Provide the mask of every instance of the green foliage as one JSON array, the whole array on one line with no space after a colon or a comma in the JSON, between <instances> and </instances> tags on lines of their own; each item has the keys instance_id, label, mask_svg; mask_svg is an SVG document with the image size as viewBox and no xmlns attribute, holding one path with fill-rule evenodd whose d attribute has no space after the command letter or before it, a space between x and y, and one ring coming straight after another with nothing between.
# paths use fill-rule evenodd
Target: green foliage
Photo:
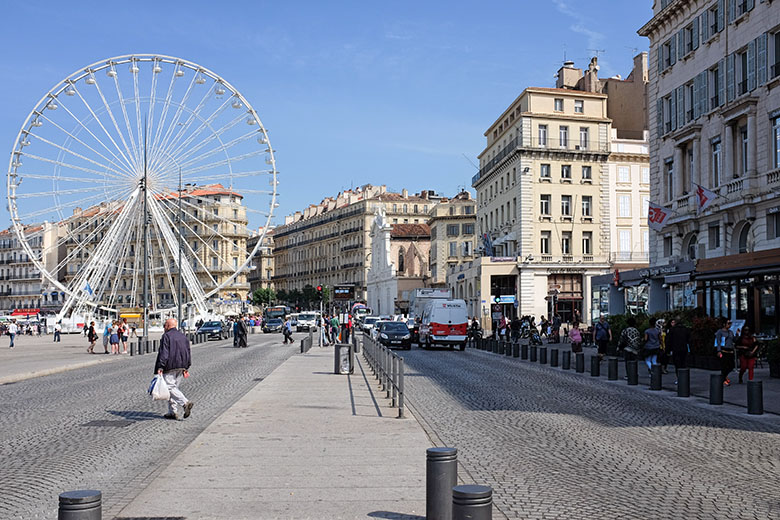
<instances>
[{"instance_id":1,"label":"green foliage","mask_svg":"<svg viewBox=\"0 0 780 520\"><path fill-rule=\"evenodd\" d=\"M301 296L303 303L308 307L310 307L312 302L316 300L317 296L317 292L315 288L310 284L304 286Z\"/></svg>"},{"instance_id":2,"label":"green foliage","mask_svg":"<svg viewBox=\"0 0 780 520\"><path fill-rule=\"evenodd\" d=\"M260 288L255 290L252 296L253 303L258 306L269 305L276 299L277 295L272 288Z\"/></svg>"},{"instance_id":3,"label":"green foliage","mask_svg":"<svg viewBox=\"0 0 780 520\"><path fill-rule=\"evenodd\" d=\"M288 303L289 301L289 295L287 291L283 289L282 289L278 291L276 295L278 300L281 302Z\"/></svg>"},{"instance_id":4,"label":"green foliage","mask_svg":"<svg viewBox=\"0 0 780 520\"><path fill-rule=\"evenodd\" d=\"M637 323L638 330L643 334L645 330L655 325L657 319L665 319L665 327L668 327L672 318L681 320L683 324L691 330L691 353L698 355L714 355L713 345L715 332L720 328L719 319L707 316L703 308L699 307L691 309L658 312L651 315L643 314L633 315ZM613 333L613 343L616 347L620 335L627 326L627 320L631 315L612 315L607 318Z\"/></svg>"}]
</instances>

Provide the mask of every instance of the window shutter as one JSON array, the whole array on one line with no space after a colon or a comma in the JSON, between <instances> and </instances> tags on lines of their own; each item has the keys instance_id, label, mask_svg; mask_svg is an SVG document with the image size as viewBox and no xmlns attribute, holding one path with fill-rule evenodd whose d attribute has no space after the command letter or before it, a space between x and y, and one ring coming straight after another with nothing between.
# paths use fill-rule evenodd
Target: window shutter
<instances>
[{"instance_id":1,"label":"window shutter","mask_svg":"<svg viewBox=\"0 0 780 520\"><path fill-rule=\"evenodd\" d=\"M748 43L747 58L748 63L747 64L748 73L747 84L748 91L753 91L756 87L756 44L755 40Z\"/></svg>"},{"instance_id":2,"label":"window shutter","mask_svg":"<svg viewBox=\"0 0 780 520\"><path fill-rule=\"evenodd\" d=\"M659 76L663 71L664 69L663 50L663 45L659 44L656 52L658 67L658 72Z\"/></svg>"},{"instance_id":3,"label":"window shutter","mask_svg":"<svg viewBox=\"0 0 780 520\"><path fill-rule=\"evenodd\" d=\"M776 236L775 231L776 233L775 226L775 220L771 214L766 214L767 227L766 225L767 233L767 237L765 237L769 240L773 240Z\"/></svg>"},{"instance_id":4,"label":"window shutter","mask_svg":"<svg viewBox=\"0 0 780 520\"><path fill-rule=\"evenodd\" d=\"M719 61L717 73L718 75L717 83L718 81L718 90L717 94L718 102L718 106L724 105L726 101L725 80L725 67L726 69L725 58Z\"/></svg>"},{"instance_id":5,"label":"window shutter","mask_svg":"<svg viewBox=\"0 0 780 520\"><path fill-rule=\"evenodd\" d=\"M709 72L706 70L700 74L701 78L701 92L700 99L701 97L702 106L701 111L702 115L708 112L709 110L708 106L709 102L708 95L709 97L708 84L708 76Z\"/></svg>"},{"instance_id":6,"label":"window shutter","mask_svg":"<svg viewBox=\"0 0 780 520\"><path fill-rule=\"evenodd\" d=\"M725 0L718 0L717 21L717 31L720 32L724 29L725 6Z\"/></svg>"},{"instance_id":7,"label":"window shutter","mask_svg":"<svg viewBox=\"0 0 780 520\"><path fill-rule=\"evenodd\" d=\"M736 0L729 0L728 7L728 22L729 24L733 22L735 20L736 16Z\"/></svg>"},{"instance_id":8,"label":"window shutter","mask_svg":"<svg viewBox=\"0 0 780 520\"><path fill-rule=\"evenodd\" d=\"M701 80L700 75L694 76L693 101L692 99L693 110L693 114L694 120L698 119L701 115L700 98Z\"/></svg>"},{"instance_id":9,"label":"window shutter","mask_svg":"<svg viewBox=\"0 0 780 520\"><path fill-rule=\"evenodd\" d=\"M699 47L699 36L700 26L699 17L695 17L693 21L692 36L692 49L695 50Z\"/></svg>"},{"instance_id":10,"label":"window shutter","mask_svg":"<svg viewBox=\"0 0 780 520\"><path fill-rule=\"evenodd\" d=\"M768 56L767 47L767 41L768 37L767 32L759 36L756 40L756 49L757 63L756 72L757 86L763 85L767 80L767 61Z\"/></svg>"},{"instance_id":11,"label":"window shutter","mask_svg":"<svg viewBox=\"0 0 780 520\"><path fill-rule=\"evenodd\" d=\"M672 90L669 99L669 111L671 126L672 131L676 130L677 126L677 122L676 99L676 95L674 90Z\"/></svg>"},{"instance_id":12,"label":"window shutter","mask_svg":"<svg viewBox=\"0 0 780 520\"><path fill-rule=\"evenodd\" d=\"M701 32L700 37L701 43L704 44L708 40L709 36L709 11L705 10L706 11L699 16L700 21L699 23Z\"/></svg>"},{"instance_id":13,"label":"window shutter","mask_svg":"<svg viewBox=\"0 0 780 520\"><path fill-rule=\"evenodd\" d=\"M684 30L680 30L677 34L677 40L678 60L682 60L686 53L686 49L684 39Z\"/></svg>"},{"instance_id":14,"label":"window shutter","mask_svg":"<svg viewBox=\"0 0 780 520\"><path fill-rule=\"evenodd\" d=\"M664 116L663 103L663 99L657 99L657 137L661 138L660 137L664 135Z\"/></svg>"},{"instance_id":15,"label":"window shutter","mask_svg":"<svg viewBox=\"0 0 780 520\"><path fill-rule=\"evenodd\" d=\"M676 47L677 38L673 35L670 41L670 65L674 65L676 62L677 51Z\"/></svg>"},{"instance_id":16,"label":"window shutter","mask_svg":"<svg viewBox=\"0 0 780 520\"><path fill-rule=\"evenodd\" d=\"M677 116L678 127L683 127L686 121L685 112L684 91L684 87L681 86L676 89L678 117Z\"/></svg>"},{"instance_id":17,"label":"window shutter","mask_svg":"<svg viewBox=\"0 0 780 520\"><path fill-rule=\"evenodd\" d=\"M727 97L728 102L732 101L735 97L735 54L731 54L726 57L726 75Z\"/></svg>"}]
</instances>

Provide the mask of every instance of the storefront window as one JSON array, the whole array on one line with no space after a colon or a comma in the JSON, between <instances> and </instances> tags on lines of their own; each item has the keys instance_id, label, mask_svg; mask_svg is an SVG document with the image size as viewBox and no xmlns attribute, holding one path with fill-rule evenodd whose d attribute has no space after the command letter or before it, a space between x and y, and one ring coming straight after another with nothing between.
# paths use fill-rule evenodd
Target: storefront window
<instances>
[{"instance_id":1,"label":"storefront window","mask_svg":"<svg viewBox=\"0 0 780 520\"><path fill-rule=\"evenodd\" d=\"M675 309L694 308L696 305L695 286L695 282L687 282L683 283L679 283L670 285L671 306Z\"/></svg>"},{"instance_id":2,"label":"storefront window","mask_svg":"<svg viewBox=\"0 0 780 520\"><path fill-rule=\"evenodd\" d=\"M626 311L629 313L634 315L647 312L648 290L648 285L640 285L633 287L626 287L625 291L626 305Z\"/></svg>"},{"instance_id":3,"label":"storefront window","mask_svg":"<svg viewBox=\"0 0 780 520\"><path fill-rule=\"evenodd\" d=\"M776 293L774 285L759 287L760 310L759 312L760 332L764 334L774 335L777 330Z\"/></svg>"}]
</instances>

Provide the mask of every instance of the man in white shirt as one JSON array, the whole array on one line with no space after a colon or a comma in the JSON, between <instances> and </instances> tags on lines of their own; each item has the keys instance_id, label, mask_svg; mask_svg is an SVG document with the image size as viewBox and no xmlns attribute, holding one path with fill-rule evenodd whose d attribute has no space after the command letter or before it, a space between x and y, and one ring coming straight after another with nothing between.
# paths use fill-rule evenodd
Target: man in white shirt
<instances>
[{"instance_id":1,"label":"man in white shirt","mask_svg":"<svg viewBox=\"0 0 780 520\"><path fill-rule=\"evenodd\" d=\"M10 338L10 344L9 348L14 348L14 343L15 337L18 331L18 327L15 322L15 320L12 320L10 324L8 326L8 331L7 331Z\"/></svg>"},{"instance_id":2,"label":"man in white shirt","mask_svg":"<svg viewBox=\"0 0 780 520\"><path fill-rule=\"evenodd\" d=\"M60 342L61 340L61 333L62 329L61 322L57 321L54 326L54 342Z\"/></svg>"}]
</instances>

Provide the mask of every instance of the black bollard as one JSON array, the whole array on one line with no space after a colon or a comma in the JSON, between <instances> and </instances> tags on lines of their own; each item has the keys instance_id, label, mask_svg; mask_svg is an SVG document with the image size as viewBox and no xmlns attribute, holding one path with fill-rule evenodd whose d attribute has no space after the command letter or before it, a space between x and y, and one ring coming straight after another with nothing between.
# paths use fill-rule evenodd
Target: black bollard
<instances>
[{"instance_id":1,"label":"black bollard","mask_svg":"<svg viewBox=\"0 0 780 520\"><path fill-rule=\"evenodd\" d=\"M529 356L529 347L527 343L523 343L521 346L521 360L528 360Z\"/></svg>"},{"instance_id":2,"label":"black bollard","mask_svg":"<svg viewBox=\"0 0 780 520\"><path fill-rule=\"evenodd\" d=\"M505 351L505 345L506 345L504 341L499 341L498 344L498 352L496 352L500 355L504 355Z\"/></svg>"},{"instance_id":3,"label":"black bollard","mask_svg":"<svg viewBox=\"0 0 780 520\"><path fill-rule=\"evenodd\" d=\"M600 377L600 360L598 356L591 356L590 360L591 362L590 373L591 377Z\"/></svg>"},{"instance_id":4,"label":"black bollard","mask_svg":"<svg viewBox=\"0 0 780 520\"><path fill-rule=\"evenodd\" d=\"M638 385L638 360L626 360L626 369L628 385L630 386L634 386Z\"/></svg>"},{"instance_id":5,"label":"black bollard","mask_svg":"<svg viewBox=\"0 0 780 520\"><path fill-rule=\"evenodd\" d=\"M505 350L505 353L507 357L511 357L513 354L513 347L515 344L516 343L508 342L507 342Z\"/></svg>"},{"instance_id":6,"label":"black bollard","mask_svg":"<svg viewBox=\"0 0 780 520\"><path fill-rule=\"evenodd\" d=\"M546 347L540 347L539 350L539 363L543 365L547 364L547 356L548 352Z\"/></svg>"},{"instance_id":7,"label":"black bollard","mask_svg":"<svg viewBox=\"0 0 780 520\"><path fill-rule=\"evenodd\" d=\"M576 363L575 364L577 373L584 373L585 369L584 354L585 353L579 352L575 354L575 359Z\"/></svg>"},{"instance_id":8,"label":"black bollard","mask_svg":"<svg viewBox=\"0 0 780 520\"><path fill-rule=\"evenodd\" d=\"M723 382L721 374L717 373L718 374L711 374L710 379L710 389L709 404L714 405L723 405Z\"/></svg>"},{"instance_id":9,"label":"black bollard","mask_svg":"<svg viewBox=\"0 0 780 520\"><path fill-rule=\"evenodd\" d=\"M59 495L59 501L58 520L102 520L102 495L101 491L95 490L80 490L65 492Z\"/></svg>"},{"instance_id":10,"label":"black bollard","mask_svg":"<svg viewBox=\"0 0 780 520\"><path fill-rule=\"evenodd\" d=\"M471 485L461 485L452 487L452 520L492 520L492 488L487 486Z\"/></svg>"},{"instance_id":11,"label":"black bollard","mask_svg":"<svg viewBox=\"0 0 780 520\"><path fill-rule=\"evenodd\" d=\"M514 358L519 358L520 356L520 348L521 348L519 343L514 343L513 346L513 350L512 354Z\"/></svg>"},{"instance_id":12,"label":"black bollard","mask_svg":"<svg viewBox=\"0 0 780 520\"><path fill-rule=\"evenodd\" d=\"M608 357L608 380L613 381L618 380L618 357Z\"/></svg>"},{"instance_id":13,"label":"black bollard","mask_svg":"<svg viewBox=\"0 0 780 520\"><path fill-rule=\"evenodd\" d=\"M559 349L551 349L550 354L550 366L553 367L558 367L559 361Z\"/></svg>"},{"instance_id":14,"label":"black bollard","mask_svg":"<svg viewBox=\"0 0 780 520\"><path fill-rule=\"evenodd\" d=\"M763 396L762 381L748 381L747 386L747 396L748 414L755 415L760 415L764 413L763 402Z\"/></svg>"},{"instance_id":15,"label":"black bollard","mask_svg":"<svg viewBox=\"0 0 780 520\"><path fill-rule=\"evenodd\" d=\"M650 385L650 390L656 391L660 391L662 388L662 376L661 365L657 364L653 364L651 369L651 373L650 378L651 378Z\"/></svg>"},{"instance_id":16,"label":"black bollard","mask_svg":"<svg viewBox=\"0 0 780 520\"><path fill-rule=\"evenodd\" d=\"M564 370L570 370L571 360L571 351L565 349L562 353L562 364L561 368Z\"/></svg>"},{"instance_id":17,"label":"black bollard","mask_svg":"<svg viewBox=\"0 0 780 520\"><path fill-rule=\"evenodd\" d=\"M538 347L536 346L531 346L530 349L530 362L536 362L538 358Z\"/></svg>"},{"instance_id":18,"label":"black bollard","mask_svg":"<svg viewBox=\"0 0 780 520\"><path fill-rule=\"evenodd\" d=\"M426 449L426 518L448 520L452 519L452 511L453 489L457 484L457 449L448 447L435 447Z\"/></svg>"},{"instance_id":19,"label":"black bollard","mask_svg":"<svg viewBox=\"0 0 780 520\"><path fill-rule=\"evenodd\" d=\"M678 397L690 397L690 370L687 368L681 368L677 370L677 393Z\"/></svg>"}]
</instances>

